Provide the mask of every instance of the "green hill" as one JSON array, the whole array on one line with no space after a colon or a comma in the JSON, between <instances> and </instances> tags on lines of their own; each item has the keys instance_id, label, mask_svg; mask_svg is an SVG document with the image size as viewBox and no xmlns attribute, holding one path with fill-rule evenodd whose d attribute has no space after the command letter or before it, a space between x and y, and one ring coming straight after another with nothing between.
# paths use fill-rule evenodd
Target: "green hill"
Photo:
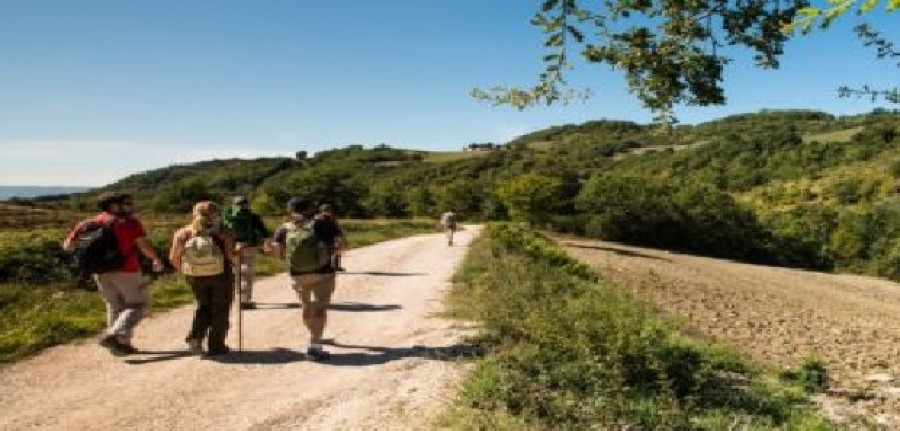
<instances>
[{"instance_id":1,"label":"green hill","mask_svg":"<svg viewBox=\"0 0 900 431\"><path fill-rule=\"evenodd\" d=\"M788 110L736 115L697 125L680 125L666 132L657 126L606 120L552 127L519 137L505 144L479 151L431 152L392 148L384 144L370 149L354 146L321 152L311 157L219 160L176 166L136 174L103 188L134 191L143 207L163 212L186 211L195 200L206 197L222 201L236 192L249 195L256 210L277 215L293 194L335 204L342 214L352 217L389 217L432 216L451 208L469 219L520 219L568 232L640 244L753 261L826 269L836 267L900 277L900 227L897 203L900 192L900 150L897 146L900 116L884 110L865 115L838 117L818 111ZM88 194L66 200L68 205L86 207Z\"/></svg>"}]
</instances>

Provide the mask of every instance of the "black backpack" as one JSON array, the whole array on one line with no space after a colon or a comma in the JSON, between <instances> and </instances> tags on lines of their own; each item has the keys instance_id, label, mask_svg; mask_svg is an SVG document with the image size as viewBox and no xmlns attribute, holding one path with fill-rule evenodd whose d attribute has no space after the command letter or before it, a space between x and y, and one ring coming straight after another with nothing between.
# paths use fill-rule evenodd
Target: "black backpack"
<instances>
[{"instance_id":1,"label":"black backpack","mask_svg":"<svg viewBox=\"0 0 900 431\"><path fill-rule=\"evenodd\" d=\"M125 262L125 258L120 249L114 227L115 219L103 223L95 221L89 221L84 224L75 238L74 257L79 272L83 275L95 274L109 272L122 266Z\"/></svg>"}]
</instances>

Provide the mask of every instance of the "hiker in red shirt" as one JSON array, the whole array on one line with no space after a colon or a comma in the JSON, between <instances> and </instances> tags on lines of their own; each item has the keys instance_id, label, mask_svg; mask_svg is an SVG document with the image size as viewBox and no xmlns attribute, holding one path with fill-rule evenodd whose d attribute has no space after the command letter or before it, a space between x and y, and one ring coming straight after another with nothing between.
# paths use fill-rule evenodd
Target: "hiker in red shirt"
<instances>
[{"instance_id":1,"label":"hiker in red shirt","mask_svg":"<svg viewBox=\"0 0 900 431\"><path fill-rule=\"evenodd\" d=\"M98 205L102 212L94 217L78 224L66 237L63 243L63 249L70 251L76 250L82 234L92 225L106 225L111 227L118 245L119 258L112 264L102 269L93 271L93 279L97 284L107 307L107 327L100 341L100 345L109 349L113 354L120 355L132 354L138 352L131 344L133 331L145 312L149 298L142 278L139 253L152 260L154 272L161 272L164 268L164 264L147 238L146 233L140 221L133 216L134 202L131 194L119 193L103 193L98 198Z\"/></svg>"}]
</instances>

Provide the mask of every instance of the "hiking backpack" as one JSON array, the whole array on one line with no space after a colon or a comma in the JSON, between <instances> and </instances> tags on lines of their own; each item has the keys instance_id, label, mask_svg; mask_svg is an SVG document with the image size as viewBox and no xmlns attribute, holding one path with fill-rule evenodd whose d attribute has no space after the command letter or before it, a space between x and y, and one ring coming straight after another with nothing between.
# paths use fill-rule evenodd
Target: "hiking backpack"
<instances>
[{"instance_id":1,"label":"hiking backpack","mask_svg":"<svg viewBox=\"0 0 900 431\"><path fill-rule=\"evenodd\" d=\"M93 220L85 222L80 228L74 240L74 260L81 275L88 275L109 272L122 266L125 262L125 258L120 249L114 226L116 220L112 219L105 222Z\"/></svg>"},{"instance_id":2,"label":"hiking backpack","mask_svg":"<svg viewBox=\"0 0 900 431\"><path fill-rule=\"evenodd\" d=\"M245 243L255 246L259 244L262 239L261 234L256 230L254 214L249 211L237 207L233 207L227 210L223 219L223 224L225 228L233 232L236 242Z\"/></svg>"},{"instance_id":3,"label":"hiking backpack","mask_svg":"<svg viewBox=\"0 0 900 431\"><path fill-rule=\"evenodd\" d=\"M285 241L285 257L292 273L304 273L321 272L327 269L330 262L330 257L324 246L315 233L313 226L313 221L300 226L294 223L288 223Z\"/></svg>"},{"instance_id":4,"label":"hiking backpack","mask_svg":"<svg viewBox=\"0 0 900 431\"><path fill-rule=\"evenodd\" d=\"M189 239L185 243L181 258L181 271L183 275L198 277L219 275L223 273L225 269L225 257L222 249L208 231L196 233Z\"/></svg>"}]
</instances>

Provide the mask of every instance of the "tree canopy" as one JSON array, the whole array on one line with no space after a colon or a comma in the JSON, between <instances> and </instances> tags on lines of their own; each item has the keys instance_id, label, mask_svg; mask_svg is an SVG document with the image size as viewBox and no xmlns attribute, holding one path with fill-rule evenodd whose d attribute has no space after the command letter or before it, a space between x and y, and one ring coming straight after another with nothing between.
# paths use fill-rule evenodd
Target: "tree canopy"
<instances>
[{"instance_id":1,"label":"tree canopy","mask_svg":"<svg viewBox=\"0 0 900 431\"><path fill-rule=\"evenodd\" d=\"M604 64L624 73L630 90L649 109L657 113L660 120L671 120L675 105L723 105L727 99L722 88L723 70L737 51L731 47L748 49L760 68L777 68L784 44L798 27L804 34L816 26L827 27L836 19L856 7L861 12L872 10L881 0L828 0L831 7L824 10L812 7L808 0L609 0L602 2L582 0L545 0L531 22L546 34L545 44L549 52L543 57L544 69L538 82L530 88L500 86L473 90L472 95L477 98L522 109L535 104L552 104L590 96L590 90L569 88L564 74L573 68L572 53L576 51L589 63ZM900 5L900 0L884 0L887 10L892 11Z\"/></svg>"}]
</instances>

